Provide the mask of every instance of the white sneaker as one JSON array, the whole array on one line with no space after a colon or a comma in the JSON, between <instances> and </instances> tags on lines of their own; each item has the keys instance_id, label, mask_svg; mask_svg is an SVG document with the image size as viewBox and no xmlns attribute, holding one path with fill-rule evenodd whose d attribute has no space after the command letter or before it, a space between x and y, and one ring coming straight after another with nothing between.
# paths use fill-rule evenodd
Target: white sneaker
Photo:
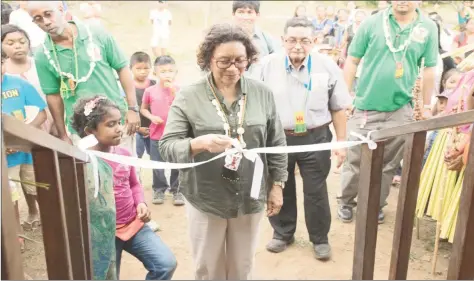
<instances>
[{"instance_id":1,"label":"white sneaker","mask_svg":"<svg viewBox=\"0 0 474 281\"><path fill-rule=\"evenodd\" d=\"M155 232L156 232L160 230L160 227L158 223L153 220L149 221L151 222L145 223Z\"/></svg>"}]
</instances>

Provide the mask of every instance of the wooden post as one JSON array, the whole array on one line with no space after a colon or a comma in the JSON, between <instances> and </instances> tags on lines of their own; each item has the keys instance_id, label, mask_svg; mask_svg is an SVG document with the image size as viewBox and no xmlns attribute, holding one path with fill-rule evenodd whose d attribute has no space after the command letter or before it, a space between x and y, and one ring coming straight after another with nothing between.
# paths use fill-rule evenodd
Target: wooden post
<instances>
[{"instance_id":1,"label":"wooden post","mask_svg":"<svg viewBox=\"0 0 474 281\"><path fill-rule=\"evenodd\" d=\"M21 255L19 242L18 241L17 225L9 184L8 171L5 152L5 145L2 138L2 184L1 188L2 200L1 209L2 213L1 226L1 248L2 246L1 255L2 260L1 263L1 276L2 280L21 280L25 279L23 272L22 260Z\"/></svg>"},{"instance_id":2,"label":"wooden post","mask_svg":"<svg viewBox=\"0 0 474 281\"><path fill-rule=\"evenodd\" d=\"M474 279L474 268L473 264L474 258L474 172L474 134L471 134L470 148L461 195L458 216L448 271L447 278L449 280L470 280Z\"/></svg>"},{"instance_id":3,"label":"wooden post","mask_svg":"<svg viewBox=\"0 0 474 281\"><path fill-rule=\"evenodd\" d=\"M421 132L408 135L406 138L404 152L402 178L399 194L394 233L391 259L389 276L389 280L406 280L409 260L415 214L416 205L423 160L426 137L426 132Z\"/></svg>"},{"instance_id":4,"label":"wooden post","mask_svg":"<svg viewBox=\"0 0 474 281\"><path fill-rule=\"evenodd\" d=\"M83 236L84 250L86 273L86 280L93 280L93 273L91 249L90 230L89 223L90 219L89 214L89 209L87 195L87 191L85 183L84 163L78 163L76 160L76 166L77 180L79 199L79 204L81 215Z\"/></svg>"},{"instance_id":5,"label":"wooden post","mask_svg":"<svg viewBox=\"0 0 474 281\"><path fill-rule=\"evenodd\" d=\"M54 280L72 280L72 270L66 220L64 207L63 196L58 158L57 152L49 149L36 149L32 151L33 155L34 169L37 182L46 183L50 185L49 189L38 188L38 195L37 199L39 205L43 232L48 278Z\"/></svg>"},{"instance_id":6,"label":"wooden post","mask_svg":"<svg viewBox=\"0 0 474 281\"><path fill-rule=\"evenodd\" d=\"M63 202L67 202L67 207L65 211L67 230L71 260L72 272L74 280L81 280L86 279L86 275L84 246L82 225L81 214L79 204L79 198L75 162L74 158L65 156L60 158L59 159L59 164L61 168L61 184L64 188L62 190Z\"/></svg>"},{"instance_id":7,"label":"wooden post","mask_svg":"<svg viewBox=\"0 0 474 281\"><path fill-rule=\"evenodd\" d=\"M384 142L378 142L376 150L370 150L367 144L363 144L362 148L360 170L360 178L357 205L357 214L355 234L354 256L353 263L353 271L352 280L372 280L374 271L375 254L378 226L378 216L380 208L381 183L383 163Z\"/></svg>"}]
</instances>

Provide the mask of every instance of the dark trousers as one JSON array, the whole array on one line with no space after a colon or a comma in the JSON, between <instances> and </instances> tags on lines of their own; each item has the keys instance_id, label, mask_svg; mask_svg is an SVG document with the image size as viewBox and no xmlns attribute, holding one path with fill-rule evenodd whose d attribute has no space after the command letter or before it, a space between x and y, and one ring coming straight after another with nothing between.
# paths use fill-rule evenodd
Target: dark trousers
<instances>
[{"instance_id":1,"label":"dark trousers","mask_svg":"<svg viewBox=\"0 0 474 281\"><path fill-rule=\"evenodd\" d=\"M291 239L295 233L297 221L297 203L296 192L295 169L297 163L304 183L303 184L305 220L309 235L309 240L314 244L321 244L328 243L328 233L330 229L331 221L331 217L326 180L329 174L331 166L331 151L318 151L316 152L294 153L288 154L288 180L283 191L283 205L279 214L269 218L270 222L274 230L273 238L287 241ZM332 138L332 134L328 126L326 126L310 132L305 136L287 136L287 145L289 146L313 144L331 142Z\"/></svg>"},{"instance_id":2,"label":"dark trousers","mask_svg":"<svg viewBox=\"0 0 474 281\"><path fill-rule=\"evenodd\" d=\"M165 175L165 170L153 169L153 182L152 187L155 192L160 192L164 193L169 186L171 185L170 191L174 194L178 192L178 187L179 181L178 183L179 170L171 170L170 185L169 185ZM159 150L159 141L155 140L151 140L151 160L156 161L164 161L161 156Z\"/></svg>"}]
</instances>

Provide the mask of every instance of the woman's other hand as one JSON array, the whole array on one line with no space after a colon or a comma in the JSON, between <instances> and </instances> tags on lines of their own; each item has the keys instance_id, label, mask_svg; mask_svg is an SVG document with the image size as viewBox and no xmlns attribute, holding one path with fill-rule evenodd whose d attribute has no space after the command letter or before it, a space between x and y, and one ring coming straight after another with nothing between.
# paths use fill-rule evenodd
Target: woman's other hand
<instances>
[{"instance_id":1,"label":"woman's other hand","mask_svg":"<svg viewBox=\"0 0 474 281\"><path fill-rule=\"evenodd\" d=\"M267 203L267 216L270 217L279 214L283 204L283 189L282 187L277 185L273 185L268 196Z\"/></svg>"}]
</instances>

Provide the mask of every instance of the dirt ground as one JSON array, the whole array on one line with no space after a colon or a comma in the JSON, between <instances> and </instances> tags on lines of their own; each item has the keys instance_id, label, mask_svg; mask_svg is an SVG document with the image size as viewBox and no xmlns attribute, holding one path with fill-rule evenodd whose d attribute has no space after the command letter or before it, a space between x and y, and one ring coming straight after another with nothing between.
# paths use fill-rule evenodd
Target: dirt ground
<instances>
[{"instance_id":1,"label":"dirt ground","mask_svg":"<svg viewBox=\"0 0 474 281\"><path fill-rule=\"evenodd\" d=\"M336 195L339 189L339 174L331 172L328 182L329 193L333 220L330 236L333 254L332 260L325 262L317 261L314 257L307 233L302 212L303 208L302 183L298 178L298 205L301 210L296 233L296 243L283 253L273 254L265 251L265 245L272 236L272 229L266 218L262 221L259 246L257 250L254 279L350 279L352 270L354 234L355 223L345 224L336 219ZM229 21L231 13L231 1L202 2L181 1L169 3L170 9L173 14L172 37L170 52L177 60L179 68L178 81L183 84L193 82L199 74L195 61L195 50L202 36L204 28L215 22ZM137 51L146 51L150 53L149 42L151 31L147 12L156 2L132 1L102 2L105 26L115 37L128 56ZM156 206L151 204L151 170L143 171L145 193L154 218L160 225L162 230L158 234L170 247L177 257L178 268L173 279L193 279L193 265L187 233L187 221L184 208L172 206L170 197L164 205ZM435 223L426 220L421 223L420 240L413 239L408 279L445 279L449 255L450 245L442 242L438 262L438 273L434 278L431 274L431 260L434 242ZM386 223L379 227L374 279L384 279L388 277L398 190L393 187L386 213ZM277 1L273 2L262 2L260 26L278 38L283 28L285 21L293 12L294 8L299 2ZM33 231L25 232L27 236L39 242L26 241L26 251L23 255L25 271L29 279L47 279L42 241L41 228ZM141 263L126 253L122 261L122 279L143 280L146 272ZM456 20L454 11L448 7L439 11L448 23ZM309 11L314 11L314 7L321 1L305 1ZM22 216L26 218L26 206L23 198L20 204ZM72 12L77 12L77 4L69 0ZM338 1L337 5L342 7L344 1Z\"/></svg>"}]
</instances>

